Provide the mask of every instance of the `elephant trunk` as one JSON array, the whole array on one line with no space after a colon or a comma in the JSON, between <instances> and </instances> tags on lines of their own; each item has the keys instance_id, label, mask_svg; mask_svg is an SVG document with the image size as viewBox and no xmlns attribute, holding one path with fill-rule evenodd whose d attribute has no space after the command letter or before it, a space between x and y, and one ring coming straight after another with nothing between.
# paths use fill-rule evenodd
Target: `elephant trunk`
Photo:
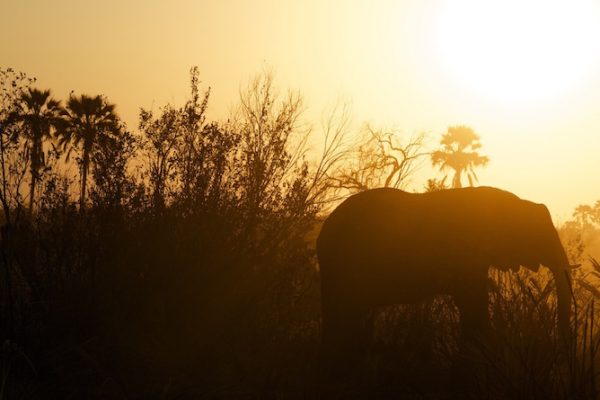
<instances>
[{"instance_id":1,"label":"elephant trunk","mask_svg":"<svg viewBox=\"0 0 600 400\"><path fill-rule=\"evenodd\" d=\"M572 288L570 278L570 265L564 249L557 234L555 238L556 241L554 262L548 263L555 280L557 292L557 301L558 323L559 333L562 340L567 341L570 337L571 330L570 327L571 309L572 295Z\"/></svg>"}]
</instances>

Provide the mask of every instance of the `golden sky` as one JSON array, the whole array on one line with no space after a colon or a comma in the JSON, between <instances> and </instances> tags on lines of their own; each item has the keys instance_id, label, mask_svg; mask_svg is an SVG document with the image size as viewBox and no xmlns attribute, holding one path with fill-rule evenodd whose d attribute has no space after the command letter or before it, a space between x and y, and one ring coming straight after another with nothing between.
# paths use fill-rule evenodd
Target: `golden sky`
<instances>
[{"instance_id":1,"label":"golden sky","mask_svg":"<svg viewBox=\"0 0 600 400\"><path fill-rule=\"evenodd\" d=\"M181 103L187 92L187 70L198 64L203 82L213 88L210 108L212 118L225 118L236 100L240 86L267 66L275 71L278 87L299 89L306 101L306 117L317 121L323 109L342 97L351 101L355 123L370 122L375 126L394 127L407 134L423 131L431 134L433 144L449 125L468 124L480 134L484 152L492 159L488 167L479 172L480 184L505 188L522 197L547 204L556 220L566 220L576 205L600 200L600 2L589 0L487 0L328 1L324 0L230 0L208 1L110 0L98 1L66 0L0 0L0 66L18 69L38 78L38 86L52 89L57 97L65 99L70 91L107 95L129 126L136 127L138 107L157 107L167 102ZM426 166L415 179L415 188L421 188L426 178L440 175Z\"/></svg>"}]
</instances>

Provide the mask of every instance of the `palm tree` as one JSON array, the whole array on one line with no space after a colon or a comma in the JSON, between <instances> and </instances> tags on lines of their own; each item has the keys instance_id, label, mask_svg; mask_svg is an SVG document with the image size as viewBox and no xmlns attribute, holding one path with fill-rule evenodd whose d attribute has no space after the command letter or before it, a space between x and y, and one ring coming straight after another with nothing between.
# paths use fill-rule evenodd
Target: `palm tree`
<instances>
[{"instance_id":1,"label":"palm tree","mask_svg":"<svg viewBox=\"0 0 600 400\"><path fill-rule=\"evenodd\" d=\"M119 130L119 119L115 112L115 105L108 103L104 97L99 95L93 97L84 94L78 97L71 95L62 113L65 121L64 129L59 132L60 140L59 144L65 149L69 149L68 156L71 149L76 148L81 151L80 168L81 189L80 196L80 209L84 209L88 173L93 153L114 139Z\"/></svg>"},{"instance_id":2,"label":"palm tree","mask_svg":"<svg viewBox=\"0 0 600 400\"><path fill-rule=\"evenodd\" d=\"M42 90L31 88L22 93L16 105L16 109L10 117L13 121L22 123L24 127L23 133L26 140L25 144L29 159L31 180L30 179L29 208L30 214L33 209L36 185L40 177L40 171L45 165L45 155L43 149L43 139L50 137L52 127L56 127L59 123L60 119L60 102L52 98L49 90Z\"/></svg>"},{"instance_id":3,"label":"palm tree","mask_svg":"<svg viewBox=\"0 0 600 400\"><path fill-rule=\"evenodd\" d=\"M479 136L470 127L464 126L453 126L448 128L447 133L444 134L441 141L442 149L432 153L431 157L433 166L439 165L441 171L451 169L455 172L452 183L452 188L462 188L461 178L463 173L466 172L470 186L473 186L473 182L478 180L477 176L474 170L477 167L484 167L489 161L489 157L480 155L477 151L481 147Z\"/></svg>"}]
</instances>

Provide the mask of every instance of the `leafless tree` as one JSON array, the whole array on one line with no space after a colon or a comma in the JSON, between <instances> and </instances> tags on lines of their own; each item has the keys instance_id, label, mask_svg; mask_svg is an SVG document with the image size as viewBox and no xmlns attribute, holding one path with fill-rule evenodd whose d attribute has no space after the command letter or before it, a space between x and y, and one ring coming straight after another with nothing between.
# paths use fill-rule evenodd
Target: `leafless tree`
<instances>
[{"instance_id":1,"label":"leafless tree","mask_svg":"<svg viewBox=\"0 0 600 400\"><path fill-rule=\"evenodd\" d=\"M301 166L306 149L306 144L310 130L301 120L303 105L301 96L296 92L289 91L282 97L273 86L273 74L267 71L254 78L245 90L240 92L240 106L236 115L234 124L241 137L241 165L246 182L243 191L243 200L246 204L249 215L257 215L265 203L274 204L274 196L281 194L280 188L286 184L291 184L290 180Z\"/></svg>"},{"instance_id":2,"label":"leafless tree","mask_svg":"<svg viewBox=\"0 0 600 400\"><path fill-rule=\"evenodd\" d=\"M334 185L339 188L344 189L352 193L378 187L405 188L414 172L421 166L424 156L430 155L424 149L425 133L415 134L403 142L396 132L390 131L377 130L367 124L364 128L361 140L343 167L338 170Z\"/></svg>"},{"instance_id":3,"label":"leafless tree","mask_svg":"<svg viewBox=\"0 0 600 400\"><path fill-rule=\"evenodd\" d=\"M350 159L352 154L350 141L351 127L351 107L349 103L338 101L335 105L328 110L324 112L321 120L322 146L320 153L317 154L317 160L312 171L312 176L309 193L309 201L314 204L324 207L339 200L344 195L339 193L339 188L336 184L337 180L337 174L344 163Z\"/></svg>"}]
</instances>

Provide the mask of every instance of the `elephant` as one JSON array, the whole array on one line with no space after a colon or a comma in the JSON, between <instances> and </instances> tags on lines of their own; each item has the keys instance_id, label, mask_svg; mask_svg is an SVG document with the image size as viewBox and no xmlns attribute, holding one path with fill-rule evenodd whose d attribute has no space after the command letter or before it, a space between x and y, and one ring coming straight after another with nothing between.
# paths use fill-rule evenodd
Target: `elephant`
<instances>
[{"instance_id":1,"label":"elephant","mask_svg":"<svg viewBox=\"0 0 600 400\"><path fill-rule=\"evenodd\" d=\"M456 188L424 193L411 193L391 188L370 189L348 197L324 221L316 245L321 281L322 309L322 345L330 360L343 357L364 347L372 332L367 315L378 306L414 303L442 294L451 296L459 311L463 340L473 340L489 330L488 299L488 268L493 266L502 270L517 269L521 266L537 272L541 264L551 270L556 283L559 332L569 333L571 306L570 265L546 205L521 199L512 193L491 187Z\"/></svg>"}]
</instances>

